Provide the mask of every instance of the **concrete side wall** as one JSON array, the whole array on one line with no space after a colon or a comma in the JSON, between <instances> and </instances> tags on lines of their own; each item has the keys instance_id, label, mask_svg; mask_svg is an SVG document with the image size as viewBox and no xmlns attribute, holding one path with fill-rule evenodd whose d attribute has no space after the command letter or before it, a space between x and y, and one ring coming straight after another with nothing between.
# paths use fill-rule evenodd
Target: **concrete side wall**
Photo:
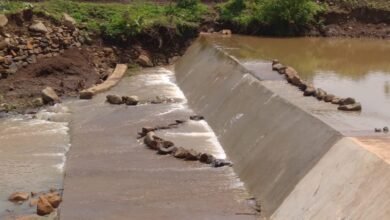
<instances>
[{"instance_id":1,"label":"concrete side wall","mask_svg":"<svg viewBox=\"0 0 390 220\"><path fill-rule=\"evenodd\" d=\"M372 219L389 219L390 215L390 172L388 163L349 138L344 138L339 141L301 181L272 217L272 219L283 220L287 219L294 220L317 219L359 219L363 220Z\"/></svg>"},{"instance_id":2,"label":"concrete side wall","mask_svg":"<svg viewBox=\"0 0 390 220\"><path fill-rule=\"evenodd\" d=\"M176 66L176 72L179 85L187 97L190 107L200 114L204 116L217 135L229 158L235 163L234 168L247 187L261 202L263 214L269 217L273 214L293 190L299 182L316 164L341 137L339 133L308 113L291 104L286 100L276 95L262 85L261 81L256 79L234 60L210 45L204 40L200 39L190 47L186 54Z\"/></svg>"}]
</instances>

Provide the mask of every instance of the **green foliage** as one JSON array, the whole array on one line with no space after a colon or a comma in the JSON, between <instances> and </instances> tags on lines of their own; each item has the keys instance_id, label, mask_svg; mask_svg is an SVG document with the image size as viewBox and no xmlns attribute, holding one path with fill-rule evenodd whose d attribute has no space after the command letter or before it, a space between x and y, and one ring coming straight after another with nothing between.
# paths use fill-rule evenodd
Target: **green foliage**
<instances>
[{"instance_id":1,"label":"green foliage","mask_svg":"<svg viewBox=\"0 0 390 220\"><path fill-rule=\"evenodd\" d=\"M179 30L187 31L188 29L192 29L199 26L203 16L207 13L208 9L205 5L201 4L197 1L192 0L180 1L176 4L168 4L164 5L141 2L136 2L131 4L105 3L107 4L96 3L78 2L66 0L49 0L42 3L37 3L34 10L48 13L54 17L60 19L64 11L75 18L78 22L86 25L89 30L101 33L103 37L113 40L125 40L131 37L147 31L154 27L165 26Z\"/></svg>"},{"instance_id":2,"label":"green foliage","mask_svg":"<svg viewBox=\"0 0 390 220\"><path fill-rule=\"evenodd\" d=\"M314 19L316 14L321 11L321 6L311 0L266 0L264 3L262 13L263 11L263 21L267 24L277 27L288 28L288 27L297 28L304 26L311 23Z\"/></svg>"},{"instance_id":3,"label":"green foliage","mask_svg":"<svg viewBox=\"0 0 390 220\"><path fill-rule=\"evenodd\" d=\"M22 2L11 0L0 0L0 13L13 13L21 10L24 9L32 7L32 6L30 3Z\"/></svg>"},{"instance_id":4,"label":"green foliage","mask_svg":"<svg viewBox=\"0 0 390 220\"><path fill-rule=\"evenodd\" d=\"M254 26L258 28L261 26L271 27L275 33L286 33L291 31L291 29L296 29L307 25L314 21L315 15L322 10L322 6L316 3L312 0L229 0L228 2L217 6L220 13L220 19L224 22L229 22L236 26L240 27L243 31Z\"/></svg>"}]
</instances>

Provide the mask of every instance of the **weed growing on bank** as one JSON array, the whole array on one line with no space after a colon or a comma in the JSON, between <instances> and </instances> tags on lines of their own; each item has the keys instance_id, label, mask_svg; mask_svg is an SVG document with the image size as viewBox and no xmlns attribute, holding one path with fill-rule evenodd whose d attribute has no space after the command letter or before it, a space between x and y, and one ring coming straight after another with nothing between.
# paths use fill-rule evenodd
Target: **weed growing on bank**
<instances>
[{"instance_id":1,"label":"weed growing on bank","mask_svg":"<svg viewBox=\"0 0 390 220\"><path fill-rule=\"evenodd\" d=\"M91 31L97 32L104 38L114 41L125 41L130 38L160 27L164 27L174 32L172 34L184 35L196 33L198 28L202 21L203 17L207 14L208 10L207 6L202 4L196 0L181 0L176 3L166 4L157 4L141 2L141 1L129 4L111 3L99 3L79 2L67 0L46 0L48 1L37 3L33 3L34 11L43 13L57 19L61 19L63 13L67 13L77 20L79 24L83 24ZM9 1L5 1L0 4L0 10L8 13L12 13L25 8L28 3Z\"/></svg>"},{"instance_id":2,"label":"weed growing on bank","mask_svg":"<svg viewBox=\"0 0 390 220\"><path fill-rule=\"evenodd\" d=\"M233 26L238 28L240 32L261 32L263 31L270 34L282 35L299 33L302 29L315 21L315 16L325 8L312 0L229 0L229 1L218 6L218 10L220 14L220 20L225 23L229 23Z\"/></svg>"}]
</instances>

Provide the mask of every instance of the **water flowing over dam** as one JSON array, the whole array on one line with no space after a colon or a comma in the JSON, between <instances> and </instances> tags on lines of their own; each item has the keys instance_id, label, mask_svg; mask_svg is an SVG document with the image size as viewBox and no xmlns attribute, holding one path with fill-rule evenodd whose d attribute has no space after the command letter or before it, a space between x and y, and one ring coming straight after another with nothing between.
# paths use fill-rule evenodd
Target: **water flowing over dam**
<instances>
[{"instance_id":1,"label":"water flowing over dam","mask_svg":"<svg viewBox=\"0 0 390 220\"><path fill-rule=\"evenodd\" d=\"M234 163L234 169L249 190L260 201L263 215L272 219L385 219L390 217L389 206L390 180L389 157L390 135L374 133L374 127L388 123L388 115L378 114L368 111L368 113L347 113L338 111L336 106L303 96L298 89L275 77L271 77L271 64L266 65L261 63L257 66L257 72L253 72L253 65L245 67L237 54L242 54L246 51L219 44L212 38L201 38L191 46L175 68L178 83L188 100L188 105L196 112L204 116L216 134L227 155ZM229 43L235 40L227 38Z\"/></svg>"}]
</instances>

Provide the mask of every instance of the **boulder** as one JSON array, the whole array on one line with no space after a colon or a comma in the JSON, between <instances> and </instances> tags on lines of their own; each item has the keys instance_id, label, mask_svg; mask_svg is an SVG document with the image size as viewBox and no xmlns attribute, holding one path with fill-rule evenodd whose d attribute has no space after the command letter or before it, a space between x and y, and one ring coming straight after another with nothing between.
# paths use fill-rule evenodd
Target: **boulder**
<instances>
[{"instance_id":1,"label":"boulder","mask_svg":"<svg viewBox=\"0 0 390 220\"><path fill-rule=\"evenodd\" d=\"M213 161L212 166L218 168L216 167L231 166L234 164L232 162L224 159L217 159Z\"/></svg>"},{"instance_id":2,"label":"boulder","mask_svg":"<svg viewBox=\"0 0 390 220\"><path fill-rule=\"evenodd\" d=\"M382 129L380 128L376 128L373 130L377 133L383 132L382 131Z\"/></svg>"},{"instance_id":3,"label":"boulder","mask_svg":"<svg viewBox=\"0 0 390 220\"><path fill-rule=\"evenodd\" d=\"M32 102L33 106L36 107L40 107L44 105L44 103L43 98L39 97L32 100Z\"/></svg>"},{"instance_id":4,"label":"boulder","mask_svg":"<svg viewBox=\"0 0 390 220\"><path fill-rule=\"evenodd\" d=\"M232 31L229 29L223 29L221 32L222 35L228 35L228 36L232 35Z\"/></svg>"},{"instance_id":5,"label":"boulder","mask_svg":"<svg viewBox=\"0 0 390 220\"><path fill-rule=\"evenodd\" d=\"M190 120L196 121L200 121L206 119L202 116L198 115L193 115L195 116L190 116Z\"/></svg>"},{"instance_id":6,"label":"boulder","mask_svg":"<svg viewBox=\"0 0 390 220\"><path fill-rule=\"evenodd\" d=\"M215 158L213 155L205 153L202 153L199 158L199 161L203 163L210 164L214 162Z\"/></svg>"},{"instance_id":7,"label":"boulder","mask_svg":"<svg viewBox=\"0 0 390 220\"><path fill-rule=\"evenodd\" d=\"M8 19L4 14L0 14L0 28L5 27L8 23Z\"/></svg>"},{"instance_id":8,"label":"boulder","mask_svg":"<svg viewBox=\"0 0 390 220\"><path fill-rule=\"evenodd\" d=\"M283 65L279 63L274 64L272 66L272 70L276 71L281 74L284 74L284 71L286 67Z\"/></svg>"},{"instance_id":9,"label":"boulder","mask_svg":"<svg viewBox=\"0 0 390 220\"><path fill-rule=\"evenodd\" d=\"M189 150L188 150L186 155L185 158L186 160L193 161L199 160L200 155L201 154L196 151L192 149L191 149Z\"/></svg>"},{"instance_id":10,"label":"boulder","mask_svg":"<svg viewBox=\"0 0 390 220\"><path fill-rule=\"evenodd\" d=\"M337 97L334 97L331 102L333 104L339 105L341 101L341 99Z\"/></svg>"},{"instance_id":11,"label":"boulder","mask_svg":"<svg viewBox=\"0 0 390 220\"><path fill-rule=\"evenodd\" d=\"M40 216L44 216L49 214L53 212L54 210L54 209L47 199L43 196L40 196L38 200L37 207L37 214Z\"/></svg>"},{"instance_id":12,"label":"boulder","mask_svg":"<svg viewBox=\"0 0 390 220\"><path fill-rule=\"evenodd\" d=\"M360 103L353 103L355 104L340 105L338 108L338 110L345 111L361 111L362 109L362 107Z\"/></svg>"},{"instance_id":13,"label":"boulder","mask_svg":"<svg viewBox=\"0 0 390 220\"><path fill-rule=\"evenodd\" d=\"M389 128L387 126L383 128L383 132L388 133L389 132Z\"/></svg>"},{"instance_id":14,"label":"boulder","mask_svg":"<svg viewBox=\"0 0 390 220\"><path fill-rule=\"evenodd\" d=\"M304 90L304 94L302 95L307 96L315 96L316 92L316 89L314 87L310 86L309 86Z\"/></svg>"},{"instance_id":15,"label":"boulder","mask_svg":"<svg viewBox=\"0 0 390 220\"><path fill-rule=\"evenodd\" d=\"M315 95L318 100L323 100L327 94L325 91L319 88L316 90L316 94Z\"/></svg>"},{"instance_id":16,"label":"boulder","mask_svg":"<svg viewBox=\"0 0 390 220\"><path fill-rule=\"evenodd\" d=\"M356 103L355 99L348 97L349 98L341 99L340 102L341 105L346 105L355 104Z\"/></svg>"},{"instance_id":17,"label":"boulder","mask_svg":"<svg viewBox=\"0 0 390 220\"><path fill-rule=\"evenodd\" d=\"M62 201L62 199L59 193L57 192L54 192L46 194L44 196L53 208L58 208L59 206Z\"/></svg>"},{"instance_id":18,"label":"boulder","mask_svg":"<svg viewBox=\"0 0 390 220\"><path fill-rule=\"evenodd\" d=\"M40 21L30 26L29 29L31 31L41 33L47 33L48 31L47 27L41 22Z\"/></svg>"},{"instance_id":19,"label":"boulder","mask_svg":"<svg viewBox=\"0 0 390 220\"><path fill-rule=\"evenodd\" d=\"M152 67L154 66L150 58L148 58L150 57L144 54L141 54L136 61L138 64L144 67Z\"/></svg>"},{"instance_id":20,"label":"boulder","mask_svg":"<svg viewBox=\"0 0 390 220\"><path fill-rule=\"evenodd\" d=\"M188 150L187 150L182 147L178 147L176 151L174 152L173 156L180 159L184 159L187 158L188 152L189 154Z\"/></svg>"},{"instance_id":21,"label":"boulder","mask_svg":"<svg viewBox=\"0 0 390 220\"><path fill-rule=\"evenodd\" d=\"M332 101L335 97L335 96L331 94L328 94L324 97L324 101L327 102L332 102Z\"/></svg>"},{"instance_id":22,"label":"boulder","mask_svg":"<svg viewBox=\"0 0 390 220\"><path fill-rule=\"evenodd\" d=\"M75 19L66 13L63 13L63 19L65 23L66 24L75 25L77 23Z\"/></svg>"},{"instance_id":23,"label":"boulder","mask_svg":"<svg viewBox=\"0 0 390 220\"><path fill-rule=\"evenodd\" d=\"M284 71L284 72L286 76L287 81L292 84L299 87L302 86L303 82L300 78L296 70L291 67L287 67Z\"/></svg>"},{"instance_id":24,"label":"boulder","mask_svg":"<svg viewBox=\"0 0 390 220\"><path fill-rule=\"evenodd\" d=\"M159 147L158 152L158 154L164 155L169 154L174 154L172 153L176 152L177 148L174 146L172 146L167 148L165 147Z\"/></svg>"},{"instance_id":25,"label":"boulder","mask_svg":"<svg viewBox=\"0 0 390 220\"><path fill-rule=\"evenodd\" d=\"M137 105L139 102L139 98L136 96L123 96L122 99L123 103L125 103L127 105Z\"/></svg>"},{"instance_id":26,"label":"boulder","mask_svg":"<svg viewBox=\"0 0 390 220\"><path fill-rule=\"evenodd\" d=\"M23 202L29 199L30 197L30 193L24 192L16 192L12 194L11 194L8 199L11 202Z\"/></svg>"},{"instance_id":27,"label":"boulder","mask_svg":"<svg viewBox=\"0 0 390 220\"><path fill-rule=\"evenodd\" d=\"M81 99L92 99L94 95L94 93L90 91L85 90L80 92L79 97Z\"/></svg>"},{"instance_id":28,"label":"boulder","mask_svg":"<svg viewBox=\"0 0 390 220\"><path fill-rule=\"evenodd\" d=\"M56 93L53 88L49 87L46 87L41 93L42 93L42 97L44 104L49 104L56 103L60 102L60 99Z\"/></svg>"},{"instance_id":29,"label":"boulder","mask_svg":"<svg viewBox=\"0 0 390 220\"><path fill-rule=\"evenodd\" d=\"M107 95L106 98L108 103L112 104L117 105L123 104L122 98L120 96L114 95Z\"/></svg>"}]
</instances>

